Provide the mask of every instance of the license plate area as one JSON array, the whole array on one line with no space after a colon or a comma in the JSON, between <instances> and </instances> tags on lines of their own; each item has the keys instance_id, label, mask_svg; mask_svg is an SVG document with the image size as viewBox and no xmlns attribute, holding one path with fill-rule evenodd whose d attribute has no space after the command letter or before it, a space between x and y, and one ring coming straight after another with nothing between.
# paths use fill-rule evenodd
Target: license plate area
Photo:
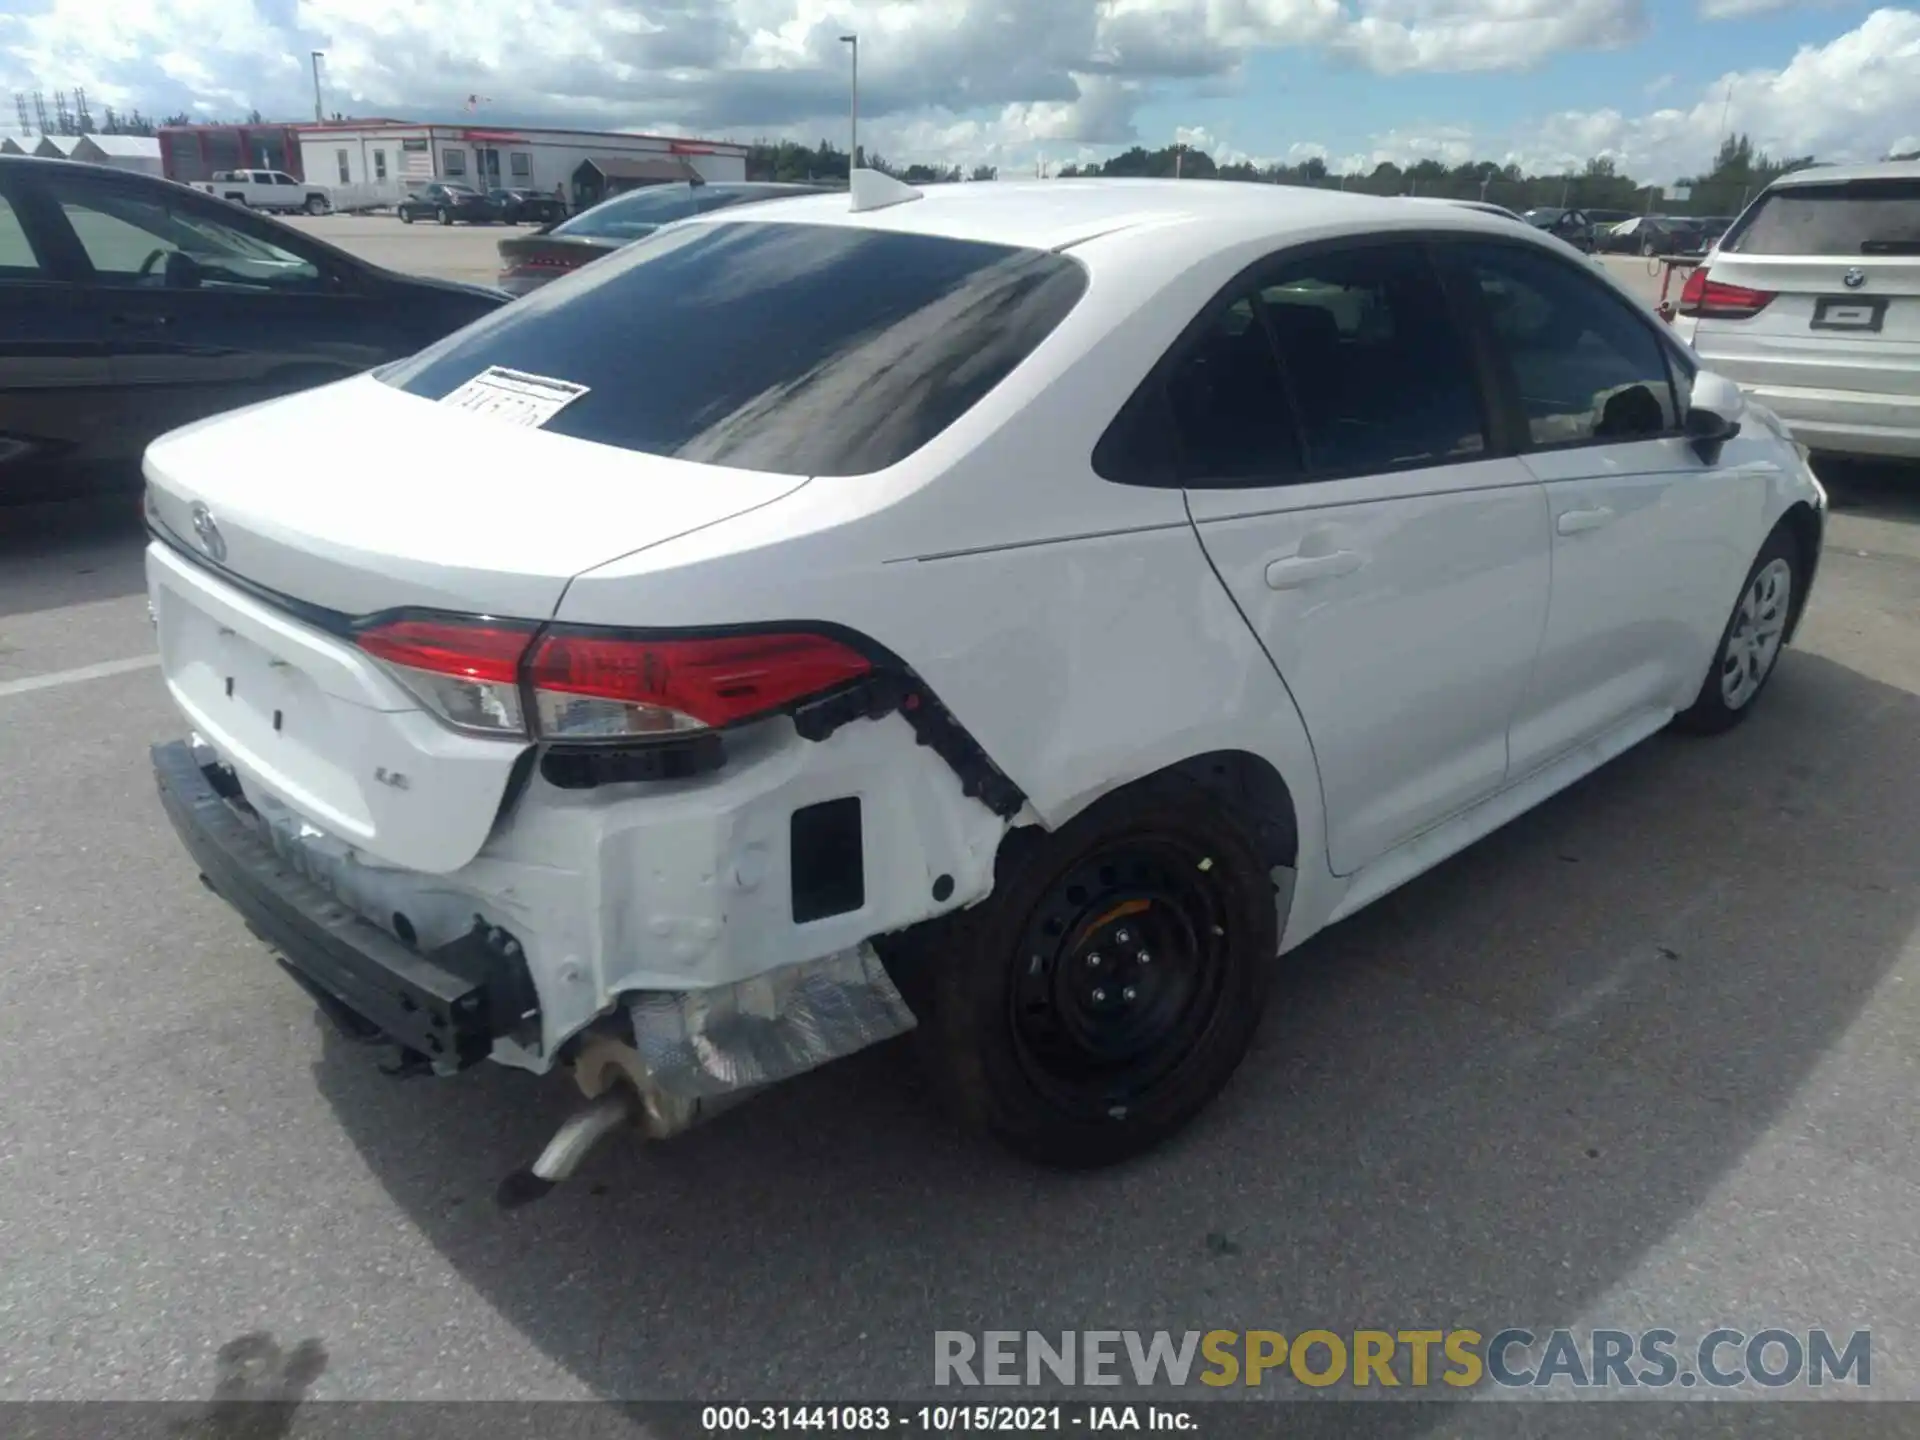
<instances>
[{"instance_id":1,"label":"license plate area","mask_svg":"<svg viewBox=\"0 0 1920 1440\"><path fill-rule=\"evenodd\" d=\"M1811 325L1813 330L1858 333L1879 333L1883 326L1888 303L1886 298L1867 298L1848 296L1831 296L1817 298Z\"/></svg>"},{"instance_id":2,"label":"license plate area","mask_svg":"<svg viewBox=\"0 0 1920 1440\"><path fill-rule=\"evenodd\" d=\"M332 706L315 681L296 664L215 618L186 605L174 603L161 630L168 675L223 732L252 746L289 745L311 737L312 727Z\"/></svg>"}]
</instances>

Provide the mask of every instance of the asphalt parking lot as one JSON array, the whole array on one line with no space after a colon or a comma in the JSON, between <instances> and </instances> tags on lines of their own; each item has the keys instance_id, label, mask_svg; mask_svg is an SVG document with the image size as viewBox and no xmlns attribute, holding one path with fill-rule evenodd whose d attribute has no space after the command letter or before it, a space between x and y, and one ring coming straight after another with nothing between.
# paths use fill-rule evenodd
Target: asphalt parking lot
<instances>
[{"instance_id":1,"label":"asphalt parking lot","mask_svg":"<svg viewBox=\"0 0 1920 1440\"><path fill-rule=\"evenodd\" d=\"M938 1117L902 1044L832 1065L661 1148L603 1150L577 1182L515 1215L492 1207L495 1183L535 1153L572 1102L571 1086L485 1069L448 1081L390 1081L330 1033L226 906L201 889L158 809L145 752L181 730L151 663L134 501L0 514L0 1133L0 1399L207 1398L247 1372L296 1396L377 1398L885 1398L928 1393L935 1329L1536 1327L1872 1329L1874 1393L1920 1399L1920 640L1920 471L1830 470L1837 511L1812 609L1759 714L1716 741L1660 737L1291 956L1255 1052L1221 1101L1182 1140L1140 1164L1088 1177L1038 1172L958 1138ZM328 216L302 224L387 263L484 280L500 231ZM1467 1418L1423 1414L1406 1432L1485 1433Z\"/></svg>"}]
</instances>

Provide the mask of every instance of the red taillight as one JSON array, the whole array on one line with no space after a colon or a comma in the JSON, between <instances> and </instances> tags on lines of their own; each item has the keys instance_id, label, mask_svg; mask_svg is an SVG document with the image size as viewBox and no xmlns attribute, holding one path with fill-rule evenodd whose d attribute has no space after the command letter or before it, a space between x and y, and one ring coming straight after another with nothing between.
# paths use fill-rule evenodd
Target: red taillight
<instances>
[{"instance_id":1,"label":"red taillight","mask_svg":"<svg viewBox=\"0 0 1920 1440\"><path fill-rule=\"evenodd\" d=\"M552 737L609 738L716 728L777 710L871 673L868 659L843 643L817 634L790 632L691 638L645 639L577 631L557 631L543 638L526 666L541 734Z\"/></svg>"},{"instance_id":2,"label":"red taillight","mask_svg":"<svg viewBox=\"0 0 1920 1440\"><path fill-rule=\"evenodd\" d=\"M843 642L806 631L699 637L639 638L616 632L576 629L549 630L535 642L535 626L481 619L421 618L385 622L360 632L356 642L442 719L459 729L479 733L551 739L604 740L668 735L717 728L776 711L872 673L870 660ZM531 718L523 711L522 683L534 702Z\"/></svg>"},{"instance_id":3,"label":"red taillight","mask_svg":"<svg viewBox=\"0 0 1920 1440\"><path fill-rule=\"evenodd\" d=\"M1694 269L1687 277L1677 307L1679 315L1707 318L1745 319L1756 315L1774 299L1776 293L1711 280L1705 265Z\"/></svg>"},{"instance_id":4,"label":"red taillight","mask_svg":"<svg viewBox=\"0 0 1920 1440\"><path fill-rule=\"evenodd\" d=\"M507 273L522 272L533 270L568 270L579 267L584 261L584 257L580 258L546 255L514 257Z\"/></svg>"},{"instance_id":5,"label":"red taillight","mask_svg":"<svg viewBox=\"0 0 1920 1440\"><path fill-rule=\"evenodd\" d=\"M532 636L531 628L513 625L432 620L402 620L381 624L358 635L359 648L390 663L431 672L495 683L517 683L518 665Z\"/></svg>"},{"instance_id":6,"label":"red taillight","mask_svg":"<svg viewBox=\"0 0 1920 1440\"><path fill-rule=\"evenodd\" d=\"M518 682L520 662L533 636L533 627L504 622L439 619L403 619L375 625L356 636L360 649L382 661L399 681L446 722L462 730L483 734L525 735L526 723Z\"/></svg>"}]
</instances>

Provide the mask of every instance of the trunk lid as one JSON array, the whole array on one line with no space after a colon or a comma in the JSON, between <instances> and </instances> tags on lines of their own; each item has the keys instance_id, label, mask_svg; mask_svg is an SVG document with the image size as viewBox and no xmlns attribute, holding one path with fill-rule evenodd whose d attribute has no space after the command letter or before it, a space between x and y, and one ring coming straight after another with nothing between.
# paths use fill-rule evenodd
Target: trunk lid
<instances>
[{"instance_id":1,"label":"trunk lid","mask_svg":"<svg viewBox=\"0 0 1920 1440\"><path fill-rule=\"evenodd\" d=\"M805 484L804 478L690 463L513 424L406 393L364 376L209 419L164 436L148 448L145 465L154 517L190 550L205 551L195 524L196 505L206 508L224 551L221 568L277 593L351 617L411 606L534 620L550 618L569 579L587 569L765 504Z\"/></svg>"},{"instance_id":2,"label":"trunk lid","mask_svg":"<svg viewBox=\"0 0 1920 1440\"><path fill-rule=\"evenodd\" d=\"M149 549L148 578L165 678L177 707L255 794L262 790L379 864L443 874L469 863L489 837L525 740L465 734L440 723L392 674L353 643L350 620L410 606L537 621L550 617L574 574L773 501L805 484L805 478L729 470L603 446L422 399L363 377L205 421L157 440L147 454L149 516L162 535Z\"/></svg>"},{"instance_id":3,"label":"trunk lid","mask_svg":"<svg viewBox=\"0 0 1920 1440\"><path fill-rule=\"evenodd\" d=\"M1693 341L1705 364L1744 385L1822 393L1920 398L1920 181L1919 177L1787 184L1767 193L1732 227L1703 265L1711 282L1771 293L1774 298L1748 319L1701 317Z\"/></svg>"}]
</instances>

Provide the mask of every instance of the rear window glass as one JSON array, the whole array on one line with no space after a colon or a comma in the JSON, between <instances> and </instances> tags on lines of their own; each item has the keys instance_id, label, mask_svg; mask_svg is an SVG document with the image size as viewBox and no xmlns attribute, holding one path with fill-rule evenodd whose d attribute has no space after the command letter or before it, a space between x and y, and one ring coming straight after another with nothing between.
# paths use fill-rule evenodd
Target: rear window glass
<instances>
[{"instance_id":1,"label":"rear window glass","mask_svg":"<svg viewBox=\"0 0 1920 1440\"><path fill-rule=\"evenodd\" d=\"M694 214L693 188L682 184L628 193L602 203L558 226L553 233L585 237L630 240L639 238L666 224Z\"/></svg>"},{"instance_id":2,"label":"rear window glass","mask_svg":"<svg viewBox=\"0 0 1920 1440\"><path fill-rule=\"evenodd\" d=\"M1762 255L1851 255L1896 254L1920 255L1920 178L1831 185L1795 186L1771 192L1762 198L1751 215L1722 243L1723 252Z\"/></svg>"},{"instance_id":3,"label":"rear window glass","mask_svg":"<svg viewBox=\"0 0 1920 1440\"><path fill-rule=\"evenodd\" d=\"M1076 262L1050 252L845 226L737 222L674 228L641 241L492 315L379 375L385 384L438 401L493 365L590 387L546 422L548 430L631 450L765 472L818 476L863 474L893 465L939 434L1005 378L1062 320L1085 291L1085 274Z\"/></svg>"}]
</instances>

